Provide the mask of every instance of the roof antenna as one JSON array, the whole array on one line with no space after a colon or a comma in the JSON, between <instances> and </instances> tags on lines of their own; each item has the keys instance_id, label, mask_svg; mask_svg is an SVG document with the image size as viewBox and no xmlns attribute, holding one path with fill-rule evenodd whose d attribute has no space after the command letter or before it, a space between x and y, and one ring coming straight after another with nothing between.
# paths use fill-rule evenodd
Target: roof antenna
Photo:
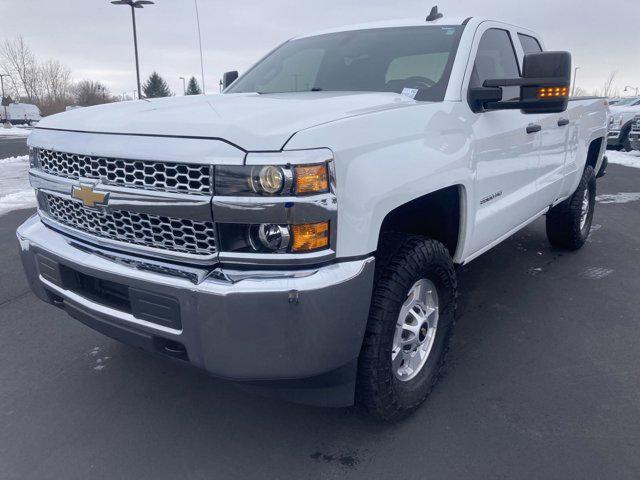
<instances>
[{"instance_id":1,"label":"roof antenna","mask_svg":"<svg viewBox=\"0 0 640 480\"><path fill-rule=\"evenodd\" d=\"M437 20L441 18L443 18L443 14L439 13L438 11L438 7L434 6L426 19L427 22L429 22Z\"/></svg>"}]
</instances>

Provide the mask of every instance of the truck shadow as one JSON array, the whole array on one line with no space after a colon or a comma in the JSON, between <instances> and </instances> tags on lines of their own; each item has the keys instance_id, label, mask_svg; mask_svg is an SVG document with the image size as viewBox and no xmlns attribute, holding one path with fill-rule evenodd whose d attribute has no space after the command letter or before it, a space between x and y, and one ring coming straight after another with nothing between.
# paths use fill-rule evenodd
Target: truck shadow
<instances>
[{"instance_id":1,"label":"truck shadow","mask_svg":"<svg viewBox=\"0 0 640 480\"><path fill-rule=\"evenodd\" d=\"M425 438L446 434L447 422L453 411L464 412L470 407L474 390L486 381L487 351L517 346L526 340L539 309L554 292L545 286L546 276L553 275L553 265L566 254L551 249L546 240L543 220L540 220L459 271L461 297L457 327L445 375L425 406L409 419L396 425L377 424L358 408L326 409L296 405L245 393L231 384L210 377L185 365L150 356L114 342L108 347L113 351L110 367L112 376L130 377L127 411L120 414L144 417L142 424L153 423L158 418L164 419L154 429L157 436L180 439L179 455L197 462L243 462L248 451L257 460L269 463L280 456L294 462L326 468L346 469L359 468L371 461L370 453L404 432L419 428ZM128 427L132 438L145 436L136 424ZM500 359L489 358L499 364Z\"/></svg>"}]
</instances>

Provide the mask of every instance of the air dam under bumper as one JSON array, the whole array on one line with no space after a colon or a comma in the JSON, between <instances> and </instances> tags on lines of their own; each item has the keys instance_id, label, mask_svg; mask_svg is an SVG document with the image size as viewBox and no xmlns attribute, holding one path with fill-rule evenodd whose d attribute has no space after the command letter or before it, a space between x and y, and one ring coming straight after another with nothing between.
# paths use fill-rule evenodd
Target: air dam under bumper
<instances>
[{"instance_id":1,"label":"air dam under bumper","mask_svg":"<svg viewBox=\"0 0 640 480\"><path fill-rule=\"evenodd\" d=\"M17 231L23 265L31 287L39 298L64 309L76 319L109 336L138 347L180 358L219 377L236 381L269 394L302 403L329 406L345 406L353 403L357 362L367 321L373 282L374 258L338 263L306 271L217 272L190 279L141 268L141 263L124 262L112 254L90 249L44 225L37 216L32 216Z\"/></svg>"}]
</instances>

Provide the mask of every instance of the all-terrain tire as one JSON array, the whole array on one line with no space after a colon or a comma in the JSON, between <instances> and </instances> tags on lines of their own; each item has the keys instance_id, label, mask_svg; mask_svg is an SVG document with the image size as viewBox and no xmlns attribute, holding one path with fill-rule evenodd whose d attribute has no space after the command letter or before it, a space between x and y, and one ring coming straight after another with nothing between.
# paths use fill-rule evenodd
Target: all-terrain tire
<instances>
[{"instance_id":1,"label":"all-terrain tire","mask_svg":"<svg viewBox=\"0 0 640 480\"><path fill-rule=\"evenodd\" d=\"M595 206L596 190L596 176L592 166L586 166L576 192L568 199L554 207L549 211L546 217L546 229L549 242L556 247L571 250L578 250L584 245L590 233ZM583 222L584 206L586 208L585 197L588 202L588 210Z\"/></svg>"},{"instance_id":2,"label":"all-terrain tire","mask_svg":"<svg viewBox=\"0 0 640 480\"><path fill-rule=\"evenodd\" d=\"M359 362L357 385L357 399L376 419L392 422L403 418L419 407L426 399L439 378L444 363L455 321L457 290L457 281L453 263L448 251L442 243L419 236L391 232L383 237L377 257L375 283L368 323ZM438 300L439 319L432 346L423 366L412 380L403 381L395 376L392 366L392 351L395 331L401 309L411 288L421 279L427 279L435 286Z\"/></svg>"}]
</instances>

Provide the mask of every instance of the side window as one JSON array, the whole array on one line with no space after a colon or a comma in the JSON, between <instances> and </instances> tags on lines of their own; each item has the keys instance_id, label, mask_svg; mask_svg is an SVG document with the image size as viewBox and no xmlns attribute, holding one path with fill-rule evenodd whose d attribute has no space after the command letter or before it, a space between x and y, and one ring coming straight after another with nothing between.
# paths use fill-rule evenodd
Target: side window
<instances>
[{"instance_id":1,"label":"side window","mask_svg":"<svg viewBox=\"0 0 640 480\"><path fill-rule=\"evenodd\" d=\"M525 55L532 53L539 53L543 51L541 46L537 39L528 35L522 34L518 34L519 39Z\"/></svg>"},{"instance_id":2,"label":"side window","mask_svg":"<svg viewBox=\"0 0 640 480\"><path fill-rule=\"evenodd\" d=\"M471 86L482 86L485 80L490 79L497 79L520 78L520 73L516 55L510 35L506 30L498 29L489 29L483 35L480 41L471 80ZM503 101L518 99L520 94L520 87L503 87Z\"/></svg>"}]
</instances>

